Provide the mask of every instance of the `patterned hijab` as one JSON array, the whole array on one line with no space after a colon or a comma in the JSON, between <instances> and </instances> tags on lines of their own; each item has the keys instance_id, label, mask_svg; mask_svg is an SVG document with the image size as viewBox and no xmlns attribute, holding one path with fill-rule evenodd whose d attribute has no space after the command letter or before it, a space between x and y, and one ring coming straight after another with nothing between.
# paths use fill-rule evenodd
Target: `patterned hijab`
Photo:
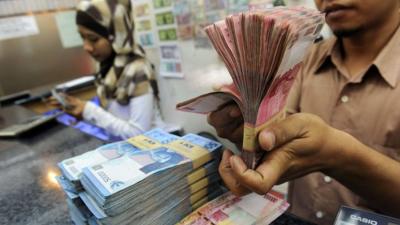
<instances>
[{"instance_id":1,"label":"patterned hijab","mask_svg":"<svg viewBox=\"0 0 400 225\"><path fill-rule=\"evenodd\" d=\"M154 67L146 57L143 49L134 41L134 24L132 8L130 0L82 0L77 7L77 12L76 23L85 27L93 31L107 39L112 44L113 54L108 60L100 63L100 68L96 78L97 88L97 93L101 99L114 99L120 104L125 105L129 104L130 98L139 96L148 93L151 89L158 100L158 90L154 72Z\"/></svg>"}]
</instances>

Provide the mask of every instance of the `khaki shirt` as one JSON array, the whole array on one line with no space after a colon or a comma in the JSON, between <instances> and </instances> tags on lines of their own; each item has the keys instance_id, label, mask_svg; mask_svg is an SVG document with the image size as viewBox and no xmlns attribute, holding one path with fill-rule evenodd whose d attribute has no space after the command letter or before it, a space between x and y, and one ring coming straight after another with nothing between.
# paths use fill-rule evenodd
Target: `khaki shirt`
<instances>
[{"instance_id":1,"label":"khaki shirt","mask_svg":"<svg viewBox=\"0 0 400 225\"><path fill-rule=\"evenodd\" d=\"M398 29L370 66L352 80L343 63L340 52L340 41L334 38L321 43L315 44L305 61L302 70L296 80L288 100L288 112L305 112L317 115L329 124L352 135L367 145L397 160L400 159L400 87L399 83L400 71L400 29ZM343 186L331 178L321 173L313 173L289 183L289 198L291 205L291 212L317 224L333 224L340 205L374 209L373 203L368 204ZM370 184L367 188L374 188L374 184Z\"/></svg>"}]
</instances>

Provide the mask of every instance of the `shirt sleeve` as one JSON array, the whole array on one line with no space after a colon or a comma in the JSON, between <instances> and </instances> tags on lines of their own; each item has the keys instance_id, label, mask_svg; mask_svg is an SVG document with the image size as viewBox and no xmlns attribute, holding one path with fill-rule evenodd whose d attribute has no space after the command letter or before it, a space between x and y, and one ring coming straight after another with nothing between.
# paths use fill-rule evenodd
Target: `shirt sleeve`
<instances>
[{"instance_id":1,"label":"shirt sleeve","mask_svg":"<svg viewBox=\"0 0 400 225\"><path fill-rule=\"evenodd\" d=\"M91 102L88 102L85 106L83 114L83 118L93 124L106 130L109 134L126 139L140 134L152 128L154 99L153 95L150 93L130 99L129 105L125 106L119 105L116 101L112 104L108 111L98 106ZM122 119L123 112L128 112L128 119Z\"/></svg>"}]
</instances>

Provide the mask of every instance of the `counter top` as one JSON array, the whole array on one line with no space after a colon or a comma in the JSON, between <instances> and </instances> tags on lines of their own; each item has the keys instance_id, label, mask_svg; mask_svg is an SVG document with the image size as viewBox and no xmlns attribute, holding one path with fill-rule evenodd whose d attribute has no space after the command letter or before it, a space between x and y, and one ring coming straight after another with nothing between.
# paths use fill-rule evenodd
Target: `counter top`
<instances>
[{"instance_id":1,"label":"counter top","mask_svg":"<svg viewBox=\"0 0 400 225\"><path fill-rule=\"evenodd\" d=\"M75 156L97 147L103 144L103 142L80 132L72 128L67 127L54 121L54 122L38 128L21 137L14 139L0 139L0 224L26 225L33 224L55 224L59 225L68 224L73 224L70 220L64 194L56 182L54 176L60 173L56 165L61 160ZM19 115L23 114L20 109L16 108L20 113L10 113L10 109L0 111L7 111L7 113L0 113L0 117L3 117L0 125L8 124L13 120L17 120Z\"/></svg>"}]
</instances>

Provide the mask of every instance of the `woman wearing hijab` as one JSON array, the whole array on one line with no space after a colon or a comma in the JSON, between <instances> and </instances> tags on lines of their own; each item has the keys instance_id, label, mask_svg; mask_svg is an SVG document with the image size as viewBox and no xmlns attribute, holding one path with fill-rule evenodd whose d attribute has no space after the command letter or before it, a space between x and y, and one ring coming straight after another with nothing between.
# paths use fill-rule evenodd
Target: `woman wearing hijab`
<instances>
[{"instance_id":1,"label":"woman wearing hijab","mask_svg":"<svg viewBox=\"0 0 400 225\"><path fill-rule=\"evenodd\" d=\"M125 139L139 134L156 127L163 127L164 124L160 117L158 103L158 89L154 74L154 67L148 60L143 49L134 42L134 25L132 9L130 0L90 0L80 2L77 7L76 23L84 43L84 48L99 64L99 70L96 76L97 93L101 100L103 108L98 106L91 102L86 102L70 96L66 96L67 102L73 107L67 107L66 111L74 116L82 118L106 130L109 134Z\"/></svg>"}]
</instances>

